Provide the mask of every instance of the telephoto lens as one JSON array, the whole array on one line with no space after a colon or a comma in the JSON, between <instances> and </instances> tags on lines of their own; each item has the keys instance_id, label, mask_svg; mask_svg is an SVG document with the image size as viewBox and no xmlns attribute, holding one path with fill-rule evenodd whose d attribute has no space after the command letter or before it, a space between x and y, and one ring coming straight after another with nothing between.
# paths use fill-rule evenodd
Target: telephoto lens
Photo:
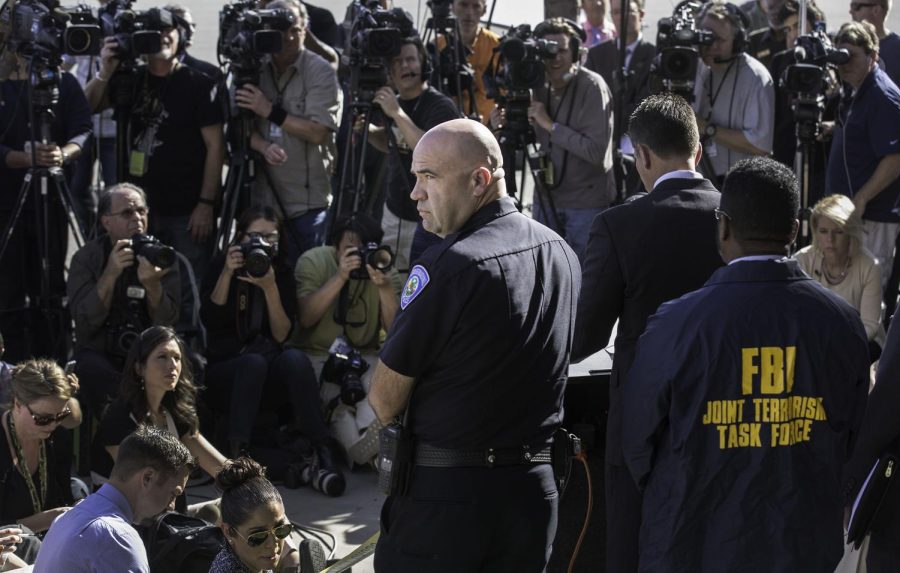
<instances>
[{"instance_id":1,"label":"telephoto lens","mask_svg":"<svg viewBox=\"0 0 900 573\"><path fill-rule=\"evenodd\" d=\"M156 266L162 268L170 268L176 261L176 255L175 250L171 247L163 244L157 239L151 235L143 234L136 234L131 237L132 248L136 256L143 256L151 263Z\"/></svg>"}]
</instances>

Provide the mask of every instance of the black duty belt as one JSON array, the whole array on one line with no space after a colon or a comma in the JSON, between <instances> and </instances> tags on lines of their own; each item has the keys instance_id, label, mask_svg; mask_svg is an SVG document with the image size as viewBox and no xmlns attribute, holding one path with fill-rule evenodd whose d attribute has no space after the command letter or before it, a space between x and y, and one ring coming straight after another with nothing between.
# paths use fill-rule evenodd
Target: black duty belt
<instances>
[{"instance_id":1,"label":"black duty belt","mask_svg":"<svg viewBox=\"0 0 900 573\"><path fill-rule=\"evenodd\" d=\"M489 468L505 466L551 463L551 446L547 446L540 450L534 452L528 445L517 448L491 448L479 451L467 451L439 448L423 444L418 444L415 449L414 464L419 466L448 468L453 467L485 467Z\"/></svg>"}]
</instances>

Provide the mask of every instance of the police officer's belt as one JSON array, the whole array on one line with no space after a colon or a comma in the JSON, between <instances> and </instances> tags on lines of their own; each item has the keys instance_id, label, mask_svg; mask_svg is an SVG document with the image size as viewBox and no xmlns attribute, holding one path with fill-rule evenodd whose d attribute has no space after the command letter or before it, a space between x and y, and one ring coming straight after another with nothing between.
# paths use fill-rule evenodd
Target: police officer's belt
<instances>
[{"instance_id":1,"label":"police officer's belt","mask_svg":"<svg viewBox=\"0 0 900 573\"><path fill-rule=\"evenodd\" d=\"M517 448L491 448L479 451L467 451L439 448L423 444L417 444L415 450L414 463L419 466L434 467L484 467L491 468L495 467L545 463L551 463L551 447L549 446L535 452L528 446L524 446Z\"/></svg>"}]
</instances>

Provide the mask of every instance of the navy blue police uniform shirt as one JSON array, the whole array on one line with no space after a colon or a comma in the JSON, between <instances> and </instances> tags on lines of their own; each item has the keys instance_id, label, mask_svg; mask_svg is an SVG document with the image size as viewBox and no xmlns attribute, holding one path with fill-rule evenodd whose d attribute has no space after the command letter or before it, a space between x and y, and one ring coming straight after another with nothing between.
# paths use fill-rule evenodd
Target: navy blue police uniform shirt
<instances>
[{"instance_id":1,"label":"navy blue police uniform shirt","mask_svg":"<svg viewBox=\"0 0 900 573\"><path fill-rule=\"evenodd\" d=\"M743 261L718 269L703 288L660 306L640 340L625 391L623 447L627 464L639 487L644 486L639 570L668 572L759 571L771 572L832 571L842 555L842 517L841 472L853 436L860 425L868 384L867 337L856 310L804 274L794 259L775 261Z\"/></svg>"},{"instance_id":2,"label":"navy blue police uniform shirt","mask_svg":"<svg viewBox=\"0 0 900 573\"><path fill-rule=\"evenodd\" d=\"M545 444L562 421L563 399L581 277L576 255L556 233L520 214L511 199L506 197L480 208L459 231L427 250L413 269L401 295L401 308L379 356L384 364L396 372L416 379L408 423L418 442L438 447L468 450Z\"/></svg>"},{"instance_id":3,"label":"navy blue police uniform shirt","mask_svg":"<svg viewBox=\"0 0 900 573\"><path fill-rule=\"evenodd\" d=\"M876 68L863 82L853 99L842 105L841 112L842 127L838 126L835 132L827 166L826 194L840 193L852 197L869 179L875 171L880 161L887 155L900 153L900 90L882 69ZM900 178L890 184L867 204L863 217L869 220L881 222L900 222L900 216L893 212L900 193Z\"/></svg>"}]
</instances>

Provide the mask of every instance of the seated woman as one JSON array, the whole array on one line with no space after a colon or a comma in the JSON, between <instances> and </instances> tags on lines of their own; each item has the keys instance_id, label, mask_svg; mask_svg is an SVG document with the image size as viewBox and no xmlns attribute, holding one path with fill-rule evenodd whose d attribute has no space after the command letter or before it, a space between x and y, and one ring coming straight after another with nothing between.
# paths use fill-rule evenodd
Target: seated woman
<instances>
[{"instance_id":1,"label":"seated woman","mask_svg":"<svg viewBox=\"0 0 900 573\"><path fill-rule=\"evenodd\" d=\"M312 561L310 551L305 547L305 561L315 566L301 565L300 555L290 538L293 527L287 518L279 492L265 476L264 468L250 458L242 457L227 462L216 478L216 485L222 495L221 500L222 520L220 526L227 542L215 559L209 573L254 573L267 572L321 570L324 566L324 553L319 545L316 554L319 561Z\"/></svg>"},{"instance_id":2,"label":"seated woman","mask_svg":"<svg viewBox=\"0 0 900 573\"><path fill-rule=\"evenodd\" d=\"M229 396L228 432L231 456L240 455L249 445L259 409L278 409L289 403L291 421L294 428L316 445L322 465L337 472L325 443L329 435L319 400L319 390L310 360L301 350L282 348L292 332L296 305L292 272L278 250L281 233L281 220L273 209L266 206L251 206L237 219L235 240L226 253L214 259L207 270L202 299L201 316L207 329L209 348L206 382L213 399Z\"/></svg>"},{"instance_id":3,"label":"seated woman","mask_svg":"<svg viewBox=\"0 0 900 573\"><path fill-rule=\"evenodd\" d=\"M5 447L0 447L0 524L18 523L34 532L45 532L56 517L68 510L73 500L70 482L70 469L72 461L72 445L67 429L77 427L82 419L78 400L73 397L79 388L75 375L67 375L55 362L45 359L27 361L13 367L11 385L12 403L1 417L5 438ZM17 554L30 563L34 559L32 543L19 544Z\"/></svg>"},{"instance_id":4,"label":"seated woman","mask_svg":"<svg viewBox=\"0 0 900 573\"><path fill-rule=\"evenodd\" d=\"M195 403L197 391L192 381L189 364L183 361L185 350L183 342L170 327L154 326L142 332L131 348L126 361L119 396L108 408L102 419L93 443L91 462L95 488L108 480L120 442L142 424L151 425L166 429L177 436L197 459L200 466L213 477L225 463L225 457L210 444L199 432ZM182 498L178 504L180 512L186 510Z\"/></svg>"},{"instance_id":5,"label":"seated woman","mask_svg":"<svg viewBox=\"0 0 900 573\"><path fill-rule=\"evenodd\" d=\"M794 255L803 270L827 289L839 295L858 310L869 340L870 356L873 363L879 357L884 343L885 335L881 320L882 314L882 270L872 255L862 245L863 225L859 214L855 212L853 203L847 196L835 194L823 198L813 207L810 219L812 234L812 244L800 250Z\"/></svg>"}]
</instances>

